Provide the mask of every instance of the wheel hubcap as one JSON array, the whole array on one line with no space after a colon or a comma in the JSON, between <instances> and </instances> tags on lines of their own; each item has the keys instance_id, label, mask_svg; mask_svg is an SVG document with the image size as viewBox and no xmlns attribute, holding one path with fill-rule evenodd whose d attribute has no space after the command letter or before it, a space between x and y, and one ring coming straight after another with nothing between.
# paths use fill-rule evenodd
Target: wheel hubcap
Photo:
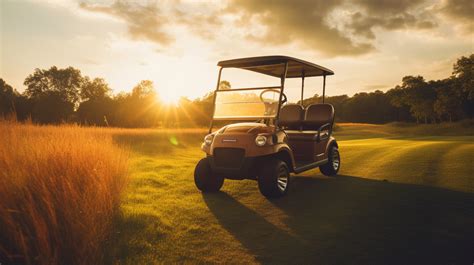
<instances>
[{"instance_id":1,"label":"wheel hubcap","mask_svg":"<svg viewBox=\"0 0 474 265\"><path fill-rule=\"evenodd\" d=\"M334 150L332 154L332 163L334 170L336 170L337 171L340 165L340 159L339 154L337 150Z\"/></svg>"},{"instance_id":2,"label":"wheel hubcap","mask_svg":"<svg viewBox=\"0 0 474 265\"><path fill-rule=\"evenodd\" d=\"M288 184L289 177L287 172L285 168L281 167L283 168L280 168L277 180L278 187L280 190L281 191L285 191L286 188Z\"/></svg>"}]
</instances>

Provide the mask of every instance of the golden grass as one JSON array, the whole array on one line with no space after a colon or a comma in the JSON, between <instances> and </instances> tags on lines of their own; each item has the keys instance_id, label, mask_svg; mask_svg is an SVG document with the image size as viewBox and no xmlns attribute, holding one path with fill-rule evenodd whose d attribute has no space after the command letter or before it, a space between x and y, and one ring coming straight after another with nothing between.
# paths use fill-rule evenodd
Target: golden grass
<instances>
[{"instance_id":1,"label":"golden grass","mask_svg":"<svg viewBox=\"0 0 474 265\"><path fill-rule=\"evenodd\" d=\"M82 128L75 126L43 126L25 125L9 122L0 122L0 261L16 264L94 264L101 263L104 244L111 232L113 217L117 212L120 201L120 195L125 185L127 167L128 151L115 145L111 134L102 129Z\"/></svg>"}]
</instances>

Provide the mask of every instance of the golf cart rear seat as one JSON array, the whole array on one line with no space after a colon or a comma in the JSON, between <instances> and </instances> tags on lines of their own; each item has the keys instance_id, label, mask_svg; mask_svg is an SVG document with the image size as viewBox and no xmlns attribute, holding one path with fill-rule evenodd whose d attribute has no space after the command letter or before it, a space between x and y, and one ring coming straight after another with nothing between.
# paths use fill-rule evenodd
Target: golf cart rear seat
<instances>
[{"instance_id":1,"label":"golf cart rear seat","mask_svg":"<svg viewBox=\"0 0 474 265\"><path fill-rule=\"evenodd\" d=\"M282 108L280 114L281 116L284 112L286 116L291 116L293 118L289 124L287 117L283 125L280 120L281 125L286 127L285 131L290 140L317 141L327 138L331 134L334 118L334 107L330 104L312 104L307 107L304 114L304 119L297 122L297 106L302 110L302 106L299 105L287 105ZM290 106L291 111L284 108Z\"/></svg>"},{"instance_id":2,"label":"golf cart rear seat","mask_svg":"<svg viewBox=\"0 0 474 265\"><path fill-rule=\"evenodd\" d=\"M306 164L320 161L326 157L320 155L325 154L325 147L318 143L320 142L329 139L332 129L334 117L334 108L329 104L313 104L308 106L304 112L304 119L300 119L299 123L296 122L297 118L296 112L297 107L290 107L292 111L281 109L285 115L292 116L293 118L292 122L288 123L287 120L282 124L285 128L285 132L288 138L288 143L294 151L293 153L296 163ZM299 106L302 110L302 106L296 105Z\"/></svg>"}]
</instances>

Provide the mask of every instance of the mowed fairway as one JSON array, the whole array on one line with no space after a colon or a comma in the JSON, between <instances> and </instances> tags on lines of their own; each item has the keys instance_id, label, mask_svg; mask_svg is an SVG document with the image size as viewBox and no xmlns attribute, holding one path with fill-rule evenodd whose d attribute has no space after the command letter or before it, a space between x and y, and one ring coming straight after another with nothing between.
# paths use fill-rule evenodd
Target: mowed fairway
<instances>
[{"instance_id":1,"label":"mowed fairway","mask_svg":"<svg viewBox=\"0 0 474 265\"><path fill-rule=\"evenodd\" d=\"M111 239L110 261L119 264L205 263L326 264L471 264L474 260L474 137L471 131L458 130L459 135L425 129L422 134L415 128L350 124L341 126L336 133L342 158L342 169L339 176L334 178L325 177L316 169L293 177L289 196L271 202L260 194L255 181L226 181L221 192L216 194L202 194L194 187L193 176L194 165L203 155L200 146L205 131L161 132L116 136L116 141L131 149L133 156L131 163L130 182L122 203L122 215L117 222L115 238Z\"/></svg>"}]
</instances>

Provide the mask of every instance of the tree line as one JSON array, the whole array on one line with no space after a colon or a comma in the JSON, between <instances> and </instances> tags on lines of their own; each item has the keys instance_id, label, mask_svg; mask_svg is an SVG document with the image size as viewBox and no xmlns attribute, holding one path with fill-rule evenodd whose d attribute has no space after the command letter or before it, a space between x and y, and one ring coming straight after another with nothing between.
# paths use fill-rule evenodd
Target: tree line
<instances>
[{"instance_id":1,"label":"tree line","mask_svg":"<svg viewBox=\"0 0 474 265\"><path fill-rule=\"evenodd\" d=\"M144 80L140 82L128 93L123 92L115 95L111 94L111 89L104 79L85 76L79 70L72 67L61 69L54 66L48 69L37 69L24 79L25 91L20 93L0 78L0 116L14 115L18 121L30 120L35 123L44 124L77 123L84 125L124 127L170 127L207 126L211 117L213 93L209 93L200 98L193 100L182 97L177 106L164 104L159 98L152 81ZM472 119L474 115L474 54L467 57L461 57L454 63L452 75L444 79L427 81L421 76L405 76L401 84L385 92L379 91L358 93L352 96L343 95L326 97L326 102L335 105L337 121L345 122L385 123L397 121L425 123L450 122L468 118ZM304 105L323 102L320 95L302 100ZM221 82L222 89L230 89L231 85L226 81Z\"/></svg>"},{"instance_id":2,"label":"tree line","mask_svg":"<svg viewBox=\"0 0 474 265\"><path fill-rule=\"evenodd\" d=\"M82 75L80 70L70 67L60 69L55 66L48 69L37 69L24 80L25 91L20 93L0 78L0 116L14 116L18 121L30 120L35 123L44 124L77 123L84 125L124 127L144 127L192 125L187 113L182 110L181 106L188 109L198 106L199 109L189 112L196 116L197 124L204 124L210 114L207 106L199 107L200 102L207 102L201 99L193 101L184 98L180 99L180 107L174 106L166 106L160 101L152 81L144 80L135 85L129 93L124 92L113 95L110 87L103 78L92 78Z\"/></svg>"},{"instance_id":3,"label":"tree line","mask_svg":"<svg viewBox=\"0 0 474 265\"><path fill-rule=\"evenodd\" d=\"M457 121L463 119L472 119L474 115L474 53L468 57L461 57L455 62L451 76L444 79L427 81L421 76L404 76L401 84L385 92L377 91L368 93L364 92L358 93L350 97L346 95L326 97L325 102L333 104L336 110L337 120L347 122L382 123L394 122L398 121L403 122L432 123ZM303 100L303 105L307 105L322 102L322 97L317 94L312 97Z\"/></svg>"}]
</instances>

